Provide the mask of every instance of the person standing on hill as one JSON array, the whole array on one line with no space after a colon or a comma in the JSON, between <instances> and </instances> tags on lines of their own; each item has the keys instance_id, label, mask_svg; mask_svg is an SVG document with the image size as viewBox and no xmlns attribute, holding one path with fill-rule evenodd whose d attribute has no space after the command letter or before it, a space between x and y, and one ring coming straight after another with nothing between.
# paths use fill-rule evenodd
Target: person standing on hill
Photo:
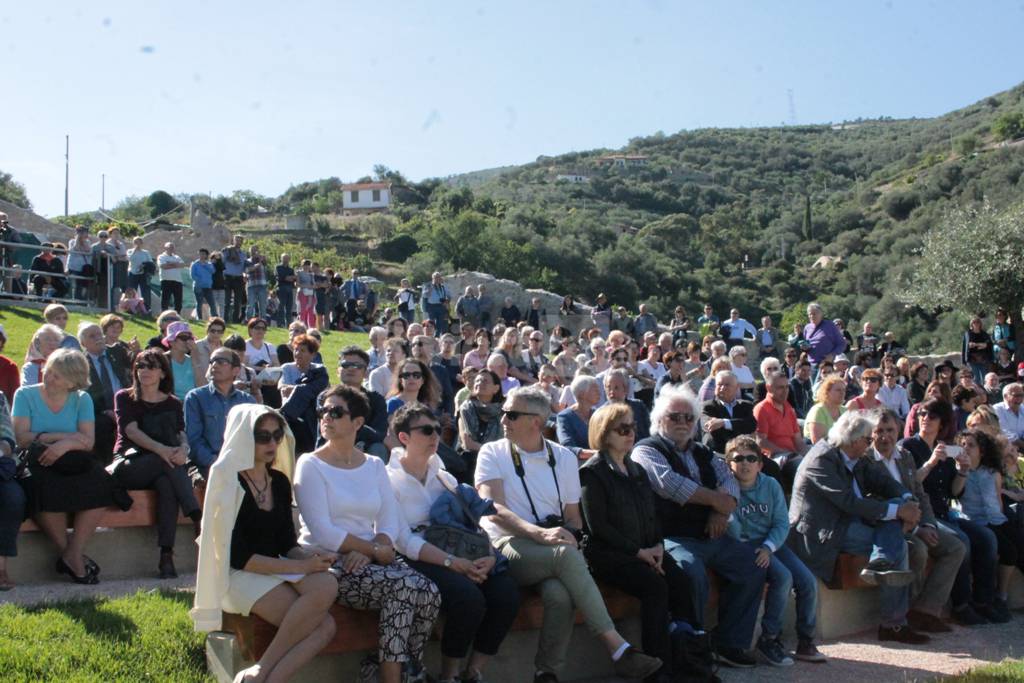
<instances>
[{"instance_id":1,"label":"person standing on hill","mask_svg":"<svg viewBox=\"0 0 1024 683\"><path fill-rule=\"evenodd\" d=\"M133 248L128 250L128 267L129 273L128 286L136 289L139 293L147 310L152 310L149 279L153 273L155 266L152 256L143 246L143 238L136 236L133 240Z\"/></svg>"},{"instance_id":2,"label":"person standing on hill","mask_svg":"<svg viewBox=\"0 0 1024 683\"><path fill-rule=\"evenodd\" d=\"M282 253L280 257L280 262L275 269L275 273L277 284L278 296L281 307L281 316L286 327L293 321L295 312L295 289L297 278L295 271L290 265L290 254Z\"/></svg>"},{"instance_id":3,"label":"person standing on hill","mask_svg":"<svg viewBox=\"0 0 1024 683\"><path fill-rule=\"evenodd\" d=\"M221 252L224 268L225 292L224 317L229 324L242 322L244 311L243 301L245 296L245 289L243 276L245 271L246 259L242 248L244 239L239 235L234 235L233 244L224 247Z\"/></svg>"},{"instance_id":4,"label":"person standing on hill","mask_svg":"<svg viewBox=\"0 0 1024 683\"><path fill-rule=\"evenodd\" d=\"M157 258L159 270L161 289L161 310L172 308L172 300L174 310L180 314L182 309L183 284L182 277L182 270L186 267L183 259L175 253L175 245L171 242L166 242L164 246L164 250Z\"/></svg>"},{"instance_id":5,"label":"person standing on hill","mask_svg":"<svg viewBox=\"0 0 1024 683\"><path fill-rule=\"evenodd\" d=\"M447 332L449 314L448 307L451 300L451 294L448 288L444 283L443 278L440 272L434 272L430 283L423 286L421 300L424 313L435 325L438 334L443 334Z\"/></svg>"},{"instance_id":6,"label":"person standing on hill","mask_svg":"<svg viewBox=\"0 0 1024 683\"><path fill-rule=\"evenodd\" d=\"M822 361L827 360L831 361L836 355L845 351L847 345L842 333L833 321L824 318L822 307L816 302L807 305L808 324L803 328L803 338L809 345L808 355L813 365L818 366Z\"/></svg>"},{"instance_id":7,"label":"person standing on hill","mask_svg":"<svg viewBox=\"0 0 1024 683\"><path fill-rule=\"evenodd\" d=\"M245 272L247 284L248 304L245 316L250 319L254 317L267 318L268 286L266 258L259 251L257 246L253 245L250 249L250 254L245 263Z\"/></svg>"},{"instance_id":8,"label":"person standing on hill","mask_svg":"<svg viewBox=\"0 0 1024 683\"><path fill-rule=\"evenodd\" d=\"M193 288L195 300L195 311L197 320L203 320L202 307L204 300L208 303L210 311L210 317L218 316L217 306L212 294L213 278L215 270L214 265L209 260L209 249L199 249L199 258L190 265L190 275L193 282Z\"/></svg>"}]
</instances>

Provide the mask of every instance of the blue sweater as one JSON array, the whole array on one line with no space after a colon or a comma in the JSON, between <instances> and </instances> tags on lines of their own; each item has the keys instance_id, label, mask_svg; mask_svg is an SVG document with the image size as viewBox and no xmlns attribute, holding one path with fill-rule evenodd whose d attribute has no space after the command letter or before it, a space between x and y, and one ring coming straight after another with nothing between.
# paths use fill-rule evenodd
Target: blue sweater
<instances>
[{"instance_id":1,"label":"blue sweater","mask_svg":"<svg viewBox=\"0 0 1024 683\"><path fill-rule=\"evenodd\" d=\"M730 535L739 540L767 546L773 553L785 544L789 531L788 510L782 488L776 480L760 472L751 489L740 488L740 499L729 521L728 531Z\"/></svg>"}]
</instances>

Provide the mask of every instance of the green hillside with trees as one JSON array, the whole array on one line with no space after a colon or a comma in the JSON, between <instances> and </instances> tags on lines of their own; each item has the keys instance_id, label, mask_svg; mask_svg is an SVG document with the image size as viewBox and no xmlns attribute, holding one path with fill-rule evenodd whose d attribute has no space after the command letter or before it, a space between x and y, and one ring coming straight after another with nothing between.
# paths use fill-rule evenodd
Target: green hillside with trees
<instances>
[{"instance_id":1,"label":"green hillside with trees","mask_svg":"<svg viewBox=\"0 0 1024 683\"><path fill-rule=\"evenodd\" d=\"M274 198L243 190L219 198L197 195L190 198L215 219L257 232L265 219L298 212L311 217L310 240L348 264L357 253L363 266L370 256L384 280L404 273L422 283L432 270L477 270L592 301L598 290L633 310L642 300L663 317L679 302L694 316L705 300L722 312L736 304L750 321L768 312L785 323L799 318L807 301L820 300L829 315L856 323L868 319L917 351L957 348L968 314L1001 303L1021 307L1013 292L1024 291L1020 258L1024 244L1024 84L935 119L862 119L841 124L738 129L706 129L634 138L621 150L598 150L539 158L533 163L416 183L382 165L362 180L392 181L395 199L391 215L340 220L342 181L336 178L300 183ZM169 222L187 221L187 213L174 214L174 207L191 199L160 192L123 201L111 215L136 224L158 217ZM29 200L14 179L0 173L0 196L23 206ZM603 158L615 154L643 158L622 167ZM557 179L559 175L586 177L584 182ZM95 217L74 215L69 222Z\"/></svg>"}]
</instances>

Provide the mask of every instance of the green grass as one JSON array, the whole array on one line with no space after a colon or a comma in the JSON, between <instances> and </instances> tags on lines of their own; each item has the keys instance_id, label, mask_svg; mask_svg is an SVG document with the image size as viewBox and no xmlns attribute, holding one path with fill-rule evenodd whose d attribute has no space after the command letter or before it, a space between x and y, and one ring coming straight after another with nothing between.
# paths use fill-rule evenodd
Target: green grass
<instances>
[{"instance_id":1,"label":"green grass","mask_svg":"<svg viewBox=\"0 0 1024 683\"><path fill-rule=\"evenodd\" d=\"M64 602L32 607L0 604L0 677L5 683L47 681L71 682L80 681L144 681L207 682L213 680L206 670L203 646L204 634L194 632L188 613L193 595L183 592L140 592L133 595L114 599L98 599Z\"/></svg>"},{"instance_id":2,"label":"green grass","mask_svg":"<svg viewBox=\"0 0 1024 683\"><path fill-rule=\"evenodd\" d=\"M27 307L9 306L0 310L0 321L4 326L8 341L2 353L20 365L24 362L25 353L33 333L43 323L42 310ZM324 342L321 352L332 378L336 378L337 354L340 349L350 344L356 344L365 349L368 345L366 334L343 332L324 333ZM125 320L125 331L121 338L127 341L136 335L143 346L158 331L153 319L128 316L122 316ZM80 321L87 320L98 323L100 316L71 313L66 330L75 335ZM270 328L265 339L274 345L287 341L287 331L283 328ZM233 332L247 338L246 328L242 325L230 325L226 337ZM202 338L205 333L204 323L193 321L191 325L198 338Z\"/></svg>"},{"instance_id":3,"label":"green grass","mask_svg":"<svg viewBox=\"0 0 1024 683\"><path fill-rule=\"evenodd\" d=\"M1024 660L1007 659L1001 662L976 668L962 675L949 677L942 679L943 683L992 683L1024 680Z\"/></svg>"}]
</instances>

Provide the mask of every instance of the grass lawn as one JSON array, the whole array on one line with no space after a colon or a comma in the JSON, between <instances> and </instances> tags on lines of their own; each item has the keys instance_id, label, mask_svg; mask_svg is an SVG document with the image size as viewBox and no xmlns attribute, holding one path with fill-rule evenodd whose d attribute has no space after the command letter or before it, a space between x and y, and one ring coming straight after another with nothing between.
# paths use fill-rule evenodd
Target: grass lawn
<instances>
[{"instance_id":1,"label":"grass lawn","mask_svg":"<svg viewBox=\"0 0 1024 683\"><path fill-rule=\"evenodd\" d=\"M26 350L33 334L43 322L41 309L16 306L4 306L0 311L0 322L4 326L8 341L2 353L20 366L24 361ZM365 349L368 345L367 334L343 332L324 333L324 344L321 351L333 381L336 381L337 354L340 349L350 344L356 344ZM136 335L143 347L158 329L152 319L140 317L122 316L125 320L125 331L121 338L127 341ZM69 333L76 334L79 323L83 320L98 322L101 316L70 313L67 329ZM275 345L287 341L287 329L273 327L268 330L266 340ZM247 338L246 328L242 325L230 325L225 338L233 332ZM205 335L205 324L194 320L191 324L198 339Z\"/></svg>"},{"instance_id":2,"label":"grass lawn","mask_svg":"<svg viewBox=\"0 0 1024 683\"><path fill-rule=\"evenodd\" d=\"M1024 661L1008 659L998 663L980 667L960 676L956 676L943 679L944 683L990 683L1016 681L1024 681Z\"/></svg>"},{"instance_id":3,"label":"grass lawn","mask_svg":"<svg viewBox=\"0 0 1024 683\"><path fill-rule=\"evenodd\" d=\"M47 681L143 681L208 682L214 679L207 673L203 648L204 634L194 632L188 613L193 595L186 592L141 592L119 598L56 603L35 607L24 607L10 604L0 605L0 677L5 683Z\"/></svg>"}]
</instances>

